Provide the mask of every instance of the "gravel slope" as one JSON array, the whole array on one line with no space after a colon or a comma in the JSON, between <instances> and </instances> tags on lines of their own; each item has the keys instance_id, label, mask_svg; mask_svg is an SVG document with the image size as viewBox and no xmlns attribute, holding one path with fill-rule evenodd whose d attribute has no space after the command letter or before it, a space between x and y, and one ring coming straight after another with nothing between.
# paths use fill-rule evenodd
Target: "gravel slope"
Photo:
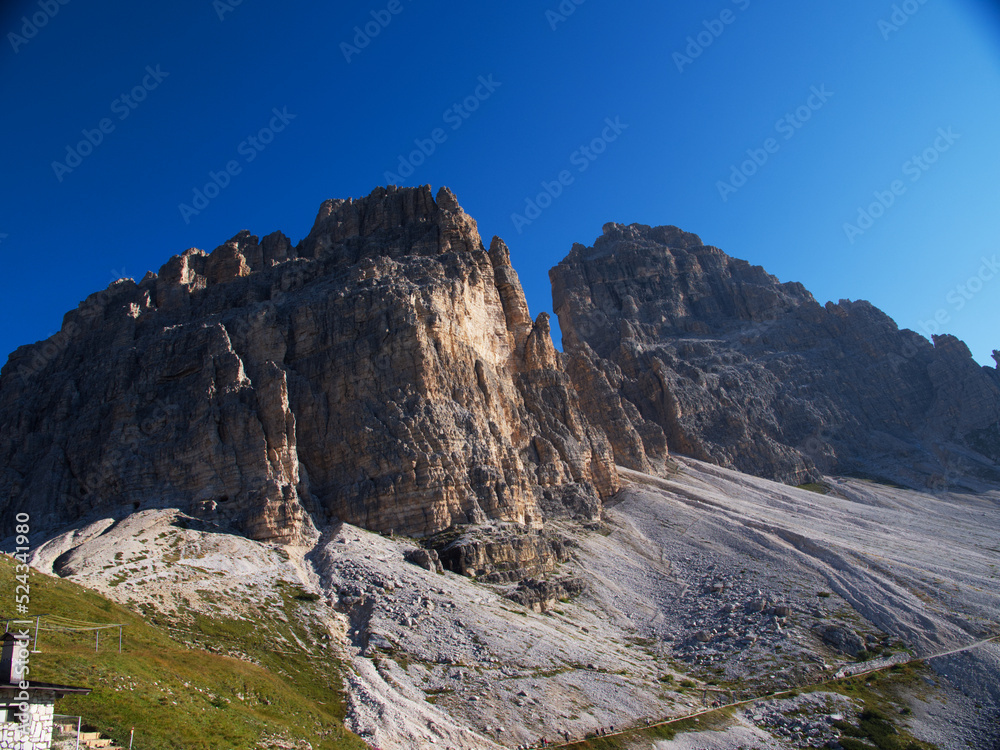
<instances>
[{"instance_id":1,"label":"gravel slope","mask_svg":"<svg viewBox=\"0 0 1000 750\"><path fill-rule=\"evenodd\" d=\"M288 644L288 648L337 648L345 655L350 727L380 748L510 748L545 737L580 736L599 727L621 727L683 714L709 703L823 679L854 660L852 648L929 655L1000 631L1000 488L975 495L917 493L852 479L828 478L829 495L793 488L683 458L678 473L667 480L621 470L629 484L606 510L603 528L558 527L579 545L562 572L585 579L586 592L543 613L526 609L502 596L510 587L485 585L456 575L433 573L403 561L414 541L380 536L343 524L302 548L281 548L206 529L173 510L144 511L122 519L96 519L49 540L34 553L35 567L71 577L122 602L153 604L162 611L194 609L233 617L249 611L280 617L280 581L319 593L314 615L328 634L326 642ZM909 723L915 735L947 747L995 747L1000 735L1000 652L993 646L931 662L939 674L914 701ZM741 712L738 725L709 739L688 737L656 747L793 747L766 711ZM721 684L707 692L709 678Z\"/></svg>"}]
</instances>

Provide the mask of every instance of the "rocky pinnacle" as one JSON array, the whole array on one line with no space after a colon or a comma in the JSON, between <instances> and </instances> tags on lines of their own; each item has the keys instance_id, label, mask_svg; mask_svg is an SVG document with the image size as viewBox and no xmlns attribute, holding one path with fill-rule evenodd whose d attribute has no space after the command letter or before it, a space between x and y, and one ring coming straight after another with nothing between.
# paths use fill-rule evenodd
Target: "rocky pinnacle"
<instances>
[{"instance_id":1,"label":"rocky pinnacle","mask_svg":"<svg viewBox=\"0 0 1000 750\"><path fill-rule=\"evenodd\" d=\"M325 201L309 234L296 245L277 232L260 239L245 230L210 253L189 249L141 280L118 280L67 314L60 334L13 352L0 378L0 517L30 509L34 529L56 528L96 514L122 515L147 507L175 507L253 538L292 542L338 520L385 532L423 537L458 524L505 521L533 529L551 516L597 517L601 500L619 488L610 448L602 432L589 426L550 338L547 315L532 321L506 246L496 238L487 252L475 225L449 190L380 188L360 200Z\"/></svg>"}]
</instances>

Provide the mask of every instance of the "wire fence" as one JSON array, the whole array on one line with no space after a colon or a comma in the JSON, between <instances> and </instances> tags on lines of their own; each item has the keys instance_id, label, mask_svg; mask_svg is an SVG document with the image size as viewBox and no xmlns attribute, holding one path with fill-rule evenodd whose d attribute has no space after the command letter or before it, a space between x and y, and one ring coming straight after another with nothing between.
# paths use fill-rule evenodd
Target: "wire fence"
<instances>
[{"instance_id":1,"label":"wire fence","mask_svg":"<svg viewBox=\"0 0 1000 750\"><path fill-rule=\"evenodd\" d=\"M73 619L53 614L45 613L32 616L19 618L4 618L5 633L11 630L12 625L22 626L32 625L33 635L31 653L40 653L38 647L39 637L41 632L66 633L80 633L93 632L95 636L95 653L100 651L100 635L102 630L117 630L117 638L118 652L122 653L123 643L123 623L99 623Z\"/></svg>"}]
</instances>

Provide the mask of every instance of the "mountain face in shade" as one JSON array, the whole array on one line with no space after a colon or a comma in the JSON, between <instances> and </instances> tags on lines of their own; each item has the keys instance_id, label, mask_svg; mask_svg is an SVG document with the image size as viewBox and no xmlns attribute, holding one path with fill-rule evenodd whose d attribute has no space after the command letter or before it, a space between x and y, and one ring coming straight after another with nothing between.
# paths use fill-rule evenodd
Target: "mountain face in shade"
<instances>
[{"instance_id":1,"label":"mountain face in shade","mask_svg":"<svg viewBox=\"0 0 1000 750\"><path fill-rule=\"evenodd\" d=\"M119 280L66 315L59 335L15 351L0 374L0 518L9 523L18 511L30 511L34 530L61 527L96 513L120 514L147 507L176 507L256 539L295 542L337 519L378 531L427 536L458 523L508 521L534 528L552 516L593 517L619 485L608 442L586 419L550 338L547 315L532 321L505 243L495 238L488 251L450 190L379 188L365 199L324 202L311 232L295 247L279 232L260 239L244 231L209 254L191 248L139 282Z\"/></svg>"},{"instance_id":2,"label":"mountain face in shade","mask_svg":"<svg viewBox=\"0 0 1000 750\"><path fill-rule=\"evenodd\" d=\"M675 227L607 224L592 248L578 244L550 273L567 362L588 417L608 433L619 464L642 470L664 458L666 444L671 450L761 476L799 484L825 473L856 473L934 488L1000 477L1000 376L997 369L977 366L965 344L951 336L935 337L933 344L910 330L901 330L882 312L865 301L819 304L800 283L782 283L759 267L734 258Z\"/></svg>"}]
</instances>

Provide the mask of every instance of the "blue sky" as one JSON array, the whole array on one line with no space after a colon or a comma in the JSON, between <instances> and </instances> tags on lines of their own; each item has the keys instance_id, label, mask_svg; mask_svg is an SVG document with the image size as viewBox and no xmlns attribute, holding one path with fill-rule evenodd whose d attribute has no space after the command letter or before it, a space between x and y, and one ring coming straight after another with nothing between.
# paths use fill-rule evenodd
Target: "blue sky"
<instances>
[{"instance_id":1,"label":"blue sky","mask_svg":"<svg viewBox=\"0 0 1000 750\"><path fill-rule=\"evenodd\" d=\"M119 276L140 277L190 246L211 250L244 228L261 235L280 228L296 242L308 232L323 199L365 195L394 175L402 185L449 185L488 241L495 233L507 240L534 314L552 307L547 272L577 242L591 244L606 221L677 225L785 280L801 280L820 300L869 299L905 327L958 334L985 365L1000 342L1000 269L994 270L1000 243L1000 20L994 3L965 0L776 4L753 0L717 0L685 4L572 0L517 4L411 0L335 3L187 0L164 4L40 0L2 5L0 48L0 250L6 283L0 299L0 355L58 331L63 313ZM194 192L233 162L232 173L208 203L194 204ZM545 189L559 195L530 213L526 203ZM420 141L432 154L410 160ZM354 38L364 26L378 35Z\"/></svg>"}]
</instances>

